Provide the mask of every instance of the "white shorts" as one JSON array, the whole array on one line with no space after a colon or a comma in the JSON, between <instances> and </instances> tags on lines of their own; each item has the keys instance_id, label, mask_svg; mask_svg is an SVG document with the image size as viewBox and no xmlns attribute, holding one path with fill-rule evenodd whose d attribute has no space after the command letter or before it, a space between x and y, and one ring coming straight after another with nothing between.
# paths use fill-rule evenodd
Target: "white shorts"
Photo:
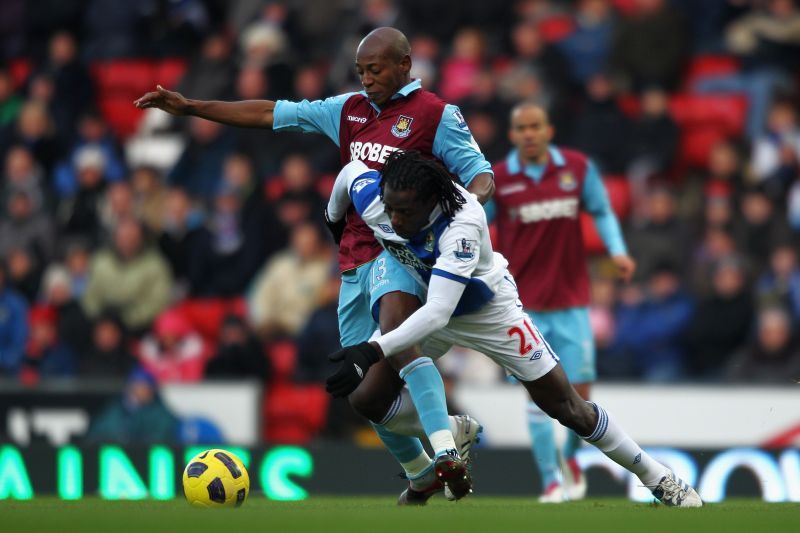
<instances>
[{"instance_id":1,"label":"white shorts","mask_svg":"<svg viewBox=\"0 0 800 533\"><path fill-rule=\"evenodd\" d=\"M422 354L435 359L444 354L454 345L475 349L492 359L510 374L522 381L533 381L545 375L558 364L559 358L545 340L528 315L523 310L513 278L508 273L506 279L501 284L494 298L482 308L476 312L452 318L446 327L426 338L422 343Z\"/></svg>"}]
</instances>

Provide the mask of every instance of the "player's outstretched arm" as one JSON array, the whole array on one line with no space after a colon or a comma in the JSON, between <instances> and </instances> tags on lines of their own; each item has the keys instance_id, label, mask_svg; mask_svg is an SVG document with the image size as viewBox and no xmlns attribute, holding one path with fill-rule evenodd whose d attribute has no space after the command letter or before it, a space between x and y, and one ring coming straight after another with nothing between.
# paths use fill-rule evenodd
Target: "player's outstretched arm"
<instances>
[{"instance_id":1,"label":"player's outstretched arm","mask_svg":"<svg viewBox=\"0 0 800 533\"><path fill-rule=\"evenodd\" d=\"M234 102L196 100L188 99L176 91L169 91L158 85L155 91L148 92L133 103L139 109L157 108L173 115L191 115L228 125L243 127L258 127L271 128L273 124L273 113L276 102L268 100L249 100Z\"/></svg>"}]
</instances>

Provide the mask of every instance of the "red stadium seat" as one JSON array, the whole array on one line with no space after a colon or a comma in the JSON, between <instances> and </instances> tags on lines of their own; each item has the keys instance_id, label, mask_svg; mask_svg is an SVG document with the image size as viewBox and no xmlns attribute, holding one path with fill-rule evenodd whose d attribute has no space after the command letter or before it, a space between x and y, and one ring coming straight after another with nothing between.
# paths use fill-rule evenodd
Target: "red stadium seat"
<instances>
[{"instance_id":1,"label":"red stadium seat","mask_svg":"<svg viewBox=\"0 0 800 533\"><path fill-rule=\"evenodd\" d=\"M701 126L715 126L726 131L732 135L741 135L744 130L748 104L745 95L729 94L716 94L700 95L682 93L671 98L669 106L673 118L681 128Z\"/></svg>"},{"instance_id":2,"label":"red stadium seat","mask_svg":"<svg viewBox=\"0 0 800 533\"><path fill-rule=\"evenodd\" d=\"M263 187L265 198L270 201L277 201L285 190L285 184L279 176L275 176L267 179L264 183Z\"/></svg>"},{"instance_id":3,"label":"red stadium seat","mask_svg":"<svg viewBox=\"0 0 800 533\"><path fill-rule=\"evenodd\" d=\"M18 58L20 59L15 59L9 62L8 67L8 71L12 79L15 89L18 89L25 84L32 71L32 66L30 61L25 58Z\"/></svg>"},{"instance_id":4,"label":"red stadium seat","mask_svg":"<svg viewBox=\"0 0 800 533\"><path fill-rule=\"evenodd\" d=\"M608 193L612 208L619 219L624 220L630 212L631 206L631 195L630 184L625 176L618 176L605 176L603 180ZM605 247L599 234L596 229L594 222L591 216L586 213L582 213L580 220L583 236L585 249L590 255L606 253Z\"/></svg>"},{"instance_id":5,"label":"red stadium seat","mask_svg":"<svg viewBox=\"0 0 800 533\"><path fill-rule=\"evenodd\" d=\"M101 112L115 134L119 137L124 139L130 136L136 132L139 123L144 113L144 110L138 109L132 103L135 97L123 95L121 96L103 96L99 97L97 103Z\"/></svg>"},{"instance_id":6,"label":"red stadium seat","mask_svg":"<svg viewBox=\"0 0 800 533\"><path fill-rule=\"evenodd\" d=\"M703 168L707 167L710 152L715 144L730 137L726 129L712 125L710 126L701 126L684 129L681 135L679 147L679 163L682 167Z\"/></svg>"},{"instance_id":7,"label":"red stadium seat","mask_svg":"<svg viewBox=\"0 0 800 533\"><path fill-rule=\"evenodd\" d=\"M555 16L549 17L539 23L537 27L544 41L551 43L559 41L569 36L575 29L574 22L570 16L562 15L564 16Z\"/></svg>"},{"instance_id":8,"label":"red stadium seat","mask_svg":"<svg viewBox=\"0 0 800 533\"><path fill-rule=\"evenodd\" d=\"M619 12L626 16L630 15L637 9L636 4L636 0L613 0L612 4Z\"/></svg>"},{"instance_id":9,"label":"red stadium seat","mask_svg":"<svg viewBox=\"0 0 800 533\"><path fill-rule=\"evenodd\" d=\"M324 198L328 198L331 194L336 178L336 174L324 174L319 177L316 182L318 191Z\"/></svg>"},{"instance_id":10,"label":"red stadium seat","mask_svg":"<svg viewBox=\"0 0 800 533\"><path fill-rule=\"evenodd\" d=\"M720 76L737 72L740 70L740 63L737 58L725 55L719 55L707 54L697 56L692 59L687 69L684 78L684 83L686 90L691 90L692 85L700 78L715 76Z\"/></svg>"},{"instance_id":11,"label":"red stadium seat","mask_svg":"<svg viewBox=\"0 0 800 533\"><path fill-rule=\"evenodd\" d=\"M178 304L176 308L186 317L197 331L210 343L216 344L223 319L228 314L235 314L243 318L246 313L241 298L228 299L218 298L198 298L196 299L187 299Z\"/></svg>"},{"instance_id":12,"label":"red stadium seat","mask_svg":"<svg viewBox=\"0 0 800 533\"><path fill-rule=\"evenodd\" d=\"M160 84L165 88L174 90L186 71L187 66L186 61L180 58L174 58L172 59L166 59L156 63L153 75L152 84L148 90L153 90L156 84Z\"/></svg>"},{"instance_id":13,"label":"red stadium seat","mask_svg":"<svg viewBox=\"0 0 800 533\"><path fill-rule=\"evenodd\" d=\"M94 78L101 96L109 96L117 94L134 95L140 95L148 90L152 90L155 71L154 64L148 60L114 60L116 61L97 62L91 65L90 70Z\"/></svg>"},{"instance_id":14,"label":"red stadium seat","mask_svg":"<svg viewBox=\"0 0 800 533\"><path fill-rule=\"evenodd\" d=\"M268 443L294 444L307 444L324 428L327 418L329 398L322 385L305 385L277 384L268 386L264 399L264 429L263 436Z\"/></svg>"},{"instance_id":15,"label":"red stadium seat","mask_svg":"<svg viewBox=\"0 0 800 533\"><path fill-rule=\"evenodd\" d=\"M297 348L294 342L289 340L276 342L268 346L266 350L268 356L273 370L273 380L277 383L290 382L295 372L297 364Z\"/></svg>"}]
</instances>

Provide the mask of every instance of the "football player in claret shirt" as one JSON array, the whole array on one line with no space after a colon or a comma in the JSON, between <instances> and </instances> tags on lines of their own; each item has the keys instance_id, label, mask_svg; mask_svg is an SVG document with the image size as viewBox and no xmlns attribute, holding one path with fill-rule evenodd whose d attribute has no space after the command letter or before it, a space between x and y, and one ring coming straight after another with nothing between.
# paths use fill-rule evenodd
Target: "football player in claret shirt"
<instances>
[{"instance_id":1,"label":"football player in claret shirt","mask_svg":"<svg viewBox=\"0 0 800 533\"><path fill-rule=\"evenodd\" d=\"M588 401L590 384L596 378L594 342L589 320L590 284L579 215L582 209L591 214L601 237L621 278L627 282L634 273L635 263L627 252L618 221L612 210L601 178L594 164L580 152L552 145L554 130L544 109L534 104L522 103L512 110L509 136L514 148L506 159L494 165L497 189L493 203L497 228L497 249L509 259L509 269L517 280L522 304L559 356L567 376L580 395ZM570 431L561 454L564 465L562 474L555 442L552 420L532 401L527 408L534 458L542 477L543 493L539 501L552 503L583 498L586 491L585 478L574 457L581 441L579 436Z\"/></svg>"},{"instance_id":2,"label":"football player in claret shirt","mask_svg":"<svg viewBox=\"0 0 800 533\"><path fill-rule=\"evenodd\" d=\"M378 28L364 38L357 48L355 66L364 90L310 102L256 100L233 102L191 100L159 86L134 102L138 108L158 108L176 115L192 115L234 126L271 128L276 131L299 131L326 135L339 146L342 166L356 159L373 169L381 169L388 155L398 150L418 150L427 157L441 161L450 173L483 203L489 199L494 189L491 167L478 148L460 111L421 87L421 81L410 79L411 60L409 43L401 32L393 28ZM399 503L424 504L431 495L444 489L436 478L432 462L417 437L395 434L387 426L402 404L415 403L423 396L428 400L417 406L420 415L450 449L465 456L477 438L480 425L468 416L447 417L442 379L433 365L422 365L401 379L398 374L403 356L372 365L358 388L349 395L350 405L370 420L387 447L402 465L410 482ZM342 278L339 307L340 338L343 346L357 344L368 339L378 326L385 333L397 326L420 307L422 295L418 283L389 255L384 253L358 215L351 210L338 240L340 247L339 261ZM419 356L412 346L404 354L408 361Z\"/></svg>"},{"instance_id":3,"label":"football player in claret shirt","mask_svg":"<svg viewBox=\"0 0 800 533\"><path fill-rule=\"evenodd\" d=\"M698 507L703 505L696 491L639 447L600 405L582 399L569 382L555 352L519 304L519 294L505 258L492 250L486 216L480 204L435 162L423 159L414 151L391 154L382 172L371 170L359 161L350 162L338 175L327 209L330 220L340 220L351 204L373 231L381 245L418 279L427 291L425 303L397 328L370 341L346 347L332 355L331 360L342 361L337 372L327 380L329 388L335 395L345 395L361 381L360 371L381 358L394 358L409 346L421 345L423 356L405 367L403 373L417 365L433 366L432 360L442 355L454 344L471 348L483 353L499 364L525 387L531 399L547 414L575 432L618 464L636 475L655 497L670 506ZM404 412L393 422L411 427L420 424Z\"/></svg>"}]
</instances>

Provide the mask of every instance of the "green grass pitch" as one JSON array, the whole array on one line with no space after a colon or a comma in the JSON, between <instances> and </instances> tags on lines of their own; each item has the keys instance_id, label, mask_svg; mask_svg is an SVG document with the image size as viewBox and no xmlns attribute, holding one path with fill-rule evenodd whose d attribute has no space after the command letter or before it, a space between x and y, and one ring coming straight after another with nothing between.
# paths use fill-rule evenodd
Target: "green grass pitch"
<instances>
[{"instance_id":1,"label":"green grass pitch","mask_svg":"<svg viewBox=\"0 0 800 533\"><path fill-rule=\"evenodd\" d=\"M149 501L128 502L106 501L94 498L71 502L54 499L37 499L29 501L0 501L1 531L69 532L73 531L112 532L133 531L149 533L186 531L194 533L248 531L279 532L295 531L344 532L390 532L468 531L583 532L735 532L760 533L784 531L800 531L800 504L770 504L754 500L733 500L699 509L671 509L651 504L638 504L620 499L600 499L557 505L540 505L534 499L473 497L454 503L437 498L424 508L398 508L393 497L316 497L300 502L274 502L255 496L238 509L208 510L190 508L182 499L165 502Z\"/></svg>"}]
</instances>

